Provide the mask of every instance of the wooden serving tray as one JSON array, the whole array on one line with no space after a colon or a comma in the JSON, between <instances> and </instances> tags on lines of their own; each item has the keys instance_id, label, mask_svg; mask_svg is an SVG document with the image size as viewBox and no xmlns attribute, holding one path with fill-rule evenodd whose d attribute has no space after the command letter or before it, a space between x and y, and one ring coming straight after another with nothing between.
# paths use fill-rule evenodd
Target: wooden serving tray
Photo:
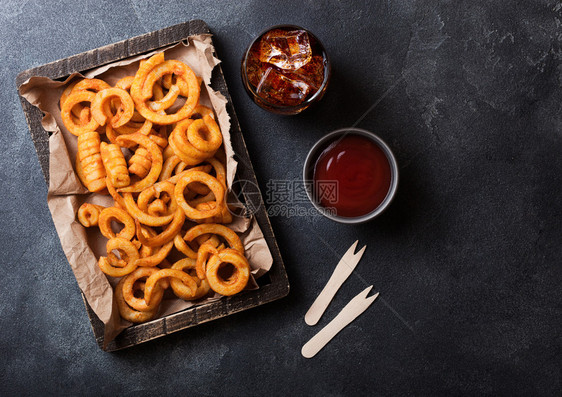
<instances>
[{"instance_id":1,"label":"wooden serving tray","mask_svg":"<svg viewBox=\"0 0 562 397\"><path fill-rule=\"evenodd\" d=\"M214 68L211 83L213 89L222 93L228 101L226 107L231 119L231 140L238 162L236 178L251 182L245 184L246 188L239 199L246 200L247 205L259 210L254 214L263 233L273 257L273 263L270 271L257 280L260 289L246 291L234 296L221 298L217 301L196 306L146 323L134 325L126 329L114 340L109 343L105 350L113 351L136 345L177 331L239 312L286 296L289 291L289 284L283 262L263 201L245 143L220 64ZM17 88L31 76L43 76L53 79L63 80L75 72L84 72L90 69L177 43L192 35L211 33L207 24L200 20L193 20L92 50L44 65L21 72L16 79ZM49 134L41 125L43 114L20 95L20 99L46 182L48 187L49 179ZM104 325L92 310L82 295L97 343L102 349L104 342Z\"/></svg>"}]
</instances>

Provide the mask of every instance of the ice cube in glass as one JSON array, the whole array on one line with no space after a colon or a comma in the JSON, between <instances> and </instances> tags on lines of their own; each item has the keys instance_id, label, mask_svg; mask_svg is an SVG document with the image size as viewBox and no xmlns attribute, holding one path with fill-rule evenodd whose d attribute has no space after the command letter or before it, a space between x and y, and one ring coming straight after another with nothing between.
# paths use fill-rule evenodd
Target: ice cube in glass
<instances>
[{"instance_id":1,"label":"ice cube in glass","mask_svg":"<svg viewBox=\"0 0 562 397\"><path fill-rule=\"evenodd\" d=\"M295 70L307 64L312 59L312 51L308 34L305 30L289 30L275 29L266 33L261 40L260 57L260 61L269 63L276 66L281 69L290 70Z\"/></svg>"},{"instance_id":2,"label":"ice cube in glass","mask_svg":"<svg viewBox=\"0 0 562 397\"><path fill-rule=\"evenodd\" d=\"M264 99L272 103L282 104L286 106L296 106L303 102L310 91L310 86L301 80L296 80L289 77L282 72L272 67L271 67L266 70L259 83L256 92Z\"/></svg>"}]
</instances>

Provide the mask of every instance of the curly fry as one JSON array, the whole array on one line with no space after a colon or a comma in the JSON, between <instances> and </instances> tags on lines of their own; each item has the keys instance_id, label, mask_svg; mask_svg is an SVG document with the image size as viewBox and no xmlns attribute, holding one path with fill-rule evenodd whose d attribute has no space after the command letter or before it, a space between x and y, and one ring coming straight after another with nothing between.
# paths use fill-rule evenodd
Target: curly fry
<instances>
[{"instance_id":1,"label":"curly fry","mask_svg":"<svg viewBox=\"0 0 562 397\"><path fill-rule=\"evenodd\" d=\"M150 95L145 98L141 96L141 92L147 76L150 71L157 65L164 62L164 52L160 52L156 54L145 60L141 61L130 88L131 95L135 101L136 104L137 100L142 101L149 99Z\"/></svg>"},{"instance_id":2,"label":"curly fry","mask_svg":"<svg viewBox=\"0 0 562 397\"><path fill-rule=\"evenodd\" d=\"M174 155L178 156L183 162L190 166L198 164L205 160L205 156L201 155L197 157L191 155L187 153L187 146L183 146L178 137L177 125L170 135L169 140L169 147L172 151ZM195 150L194 147L190 149Z\"/></svg>"},{"instance_id":3,"label":"curly fry","mask_svg":"<svg viewBox=\"0 0 562 397\"><path fill-rule=\"evenodd\" d=\"M124 199L115 189L110 180L106 176L106 183L107 189L109 193L112 197L116 205L115 206L122 209L126 209L126 207Z\"/></svg>"},{"instance_id":4,"label":"curly fry","mask_svg":"<svg viewBox=\"0 0 562 397\"><path fill-rule=\"evenodd\" d=\"M73 88L73 92L84 91L92 91L96 93L104 89L111 88L109 84L104 81L100 79L94 79L84 79L78 82Z\"/></svg>"},{"instance_id":5,"label":"curly fry","mask_svg":"<svg viewBox=\"0 0 562 397\"><path fill-rule=\"evenodd\" d=\"M205 185L199 182L193 182L187 186L188 190L193 192L199 195L205 196L212 192L211 191L208 186ZM214 196L213 194L213 198L214 200Z\"/></svg>"},{"instance_id":6,"label":"curly fry","mask_svg":"<svg viewBox=\"0 0 562 397\"><path fill-rule=\"evenodd\" d=\"M166 203L163 199L155 199L149 204L147 208L147 212L148 214L157 216L167 214L168 210Z\"/></svg>"},{"instance_id":7,"label":"curly fry","mask_svg":"<svg viewBox=\"0 0 562 397\"><path fill-rule=\"evenodd\" d=\"M214 152L222 145L222 134L217 124L211 116L207 115L201 119L197 119L190 124L187 131L187 137L192 146L196 149L202 152Z\"/></svg>"},{"instance_id":8,"label":"curly fry","mask_svg":"<svg viewBox=\"0 0 562 397\"><path fill-rule=\"evenodd\" d=\"M217 293L228 296L236 294L243 290L246 286L248 282L250 273L250 267L248 261L239 251L232 249L223 249L217 254L215 254L209 259L206 270L206 278L211 288ZM219 273L222 265L229 262L233 267L233 273L225 279Z\"/></svg>"},{"instance_id":9,"label":"curly fry","mask_svg":"<svg viewBox=\"0 0 562 397\"><path fill-rule=\"evenodd\" d=\"M91 117L91 113L90 108L86 107L82 107L79 114L77 124L81 126L83 126L87 125L90 121ZM72 108L72 111L78 107L76 106Z\"/></svg>"},{"instance_id":10,"label":"curly fry","mask_svg":"<svg viewBox=\"0 0 562 397\"><path fill-rule=\"evenodd\" d=\"M170 252L173 246L173 241L170 241L157 249L157 252L147 256L140 258L136 261L136 265L140 267L153 267L158 265L163 262Z\"/></svg>"},{"instance_id":11,"label":"curly fry","mask_svg":"<svg viewBox=\"0 0 562 397\"><path fill-rule=\"evenodd\" d=\"M118 307L121 317L126 320L135 323L140 323L145 322L151 320L156 316L158 307L157 306L154 310L141 312L134 309L129 306L126 302L123 296L123 286L126 280L126 277L123 277L119 282L115 288L114 297ZM135 283L133 288L138 286L141 291L144 291L145 283L141 282L142 283ZM158 300L156 296L155 294L155 299ZM163 288L161 291L163 294Z\"/></svg>"},{"instance_id":12,"label":"curly fry","mask_svg":"<svg viewBox=\"0 0 562 397\"><path fill-rule=\"evenodd\" d=\"M76 85L80 80L76 80L70 84L66 87L61 95L60 99L59 104L60 109L62 109L64 103ZM76 104L72 109L71 111L74 116L78 118L81 118L83 110L88 108L88 118L89 116L89 108L86 107L80 104Z\"/></svg>"},{"instance_id":13,"label":"curly fry","mask_svg":"<svg viewBox=\"0 0 562 397\"><path fill-rule=\"evenodd\" d=\"M149 135L153 127L153 123L148 120L143 120L139 122L134 122L132 121L126 124L116 128L115 129L116 132L121 135L125 135L137 133L140 133L144 135Z\"/></svg>"},{"instance_id":14,"label":"curly fry","mask_svg":"<svg viewBox=\"0 0 562 397\"><path fill-rule=\"evenodd\" d=\"M103 89L110 88L109 84L99 79L85 79L81 80L78 80L66 87L61 96L60 104L61 110L64 103L70 94L85 91L96 93ZM90 121L90 108L86 107L81 104L77 104L72 107L71 113L75 116L79 118L79 125L84 126Z\"/></svg>"},{"instance_id":15,"label":"curly fry","mask_svg":"<svg viewBox=\"0 0 562 397\"><path fill-rule=\"evenodd\" d=\"M172 214L158 216L149 214L140 209L134 199L131 193L124 193L124 204L127 211L141 223L145 225L152 226L162 226L167 224L171 222L175 215L176 211Z\"/></svg>"},{"instance_id":16,"label":"curly fry","mask_svg":"<svg viewBox=\"0 0 562 397\"><path fill-rule=\"evenodd\" d=\"M185 163L186 162L180 161L180 163L178 163L174 169L174 173L177 174L178 174L186 170L186 169L193 168ZM176 155L175 157L177 157Z\"/></svg>"},{"instance_id":17,"label":"curly fry","mask_svg":"<svg viewBox=\"0 0 562 397\"><path fill-rule=\"evenodd\" d=\"M152 88L163 76L172 74L176 76L176 81L178 76L181 76L181 79L186 81L188 86L188 97L191 90L189 86L193 84L199 88L197 78L191 69L185 63L175 60L167 60L155 66L147 75L142 90L142 97L145 99L149 99L152 93ZM194 103L193 109L194 109L199 100L198 96ZM171 85L168 89L172 89ZM177 81L175 86L178 86Z\"/></svg>"},{"instance_id":18,"label":"curly fry","mask_svg":"<svg viewBox=\"0 0 562 397\"><path fill-rule=\"evenodd\" d=\"M209 163L213 168L215 171L216 177L223 186L226 187L226 169L223 163L220 161L215 157L212 157L207 159L206 158L205 162Z\"/></svg>"},{"instance_id":19,"label":"curly fry","mask_svg":"<svg viewBox=\"0 0 562 397\"><path fill-rule=\"evenodd\" d=\"M199 247L196 246L195 242L190 241L191 246L183 239L179 233L174 238L174 245L176 249L188 257L192 259L197 259L198 254L197 252ZM219 246L219 240L214 236L210 237L212 238L207 237L206 241L201 242L203 243L207 241L214 246Z\"/></svg>"},{"instance_id":20,"label":"curly fry","mask_svg":"<svg viewBox=\"0 0 562 397\"><path fill-rule=\"evenodd\" d=\"M217 215L221 212L221 207L217 206L212 209L204 211L200 211L194 208L187 203L184 196L184 190L189 183L197 181L197 182L201 182L210 188L214 195L217 203L222 203L225 193L222 184L215 178L210 175L200 171L188 170L180 177L175 187L174 196L179 207L182 208L188 218L193 220L208 218Z\"/></svg>"},{"instance_id":21,"label":"curly fry","mask_svg":"<svg viewBox=\"0 0 562 397\"><path fill-rule=\"evenodd\" d=\"M63 104L61 110L61 117L64 125L73 135L79 136L84 133L93 131L99 127L99 123L92 117L88 123L84 125L80 125L75 122L71 116L71 111L74 106L83 102L93 102L96 94L88 91L79 91L70 94Z\"/></svg>"},{"instance_id":22,"label":"curly fry","mask_svg":"<svg viewBox=\"0 0 562 397\"><path fill-rule=\"evenodd\" d=\"M120 88L129 92L134 79L134 76L128 76L121 78L115 85L116 88ZM145 122L145 118L143 117L135 110L131 119L131 122L139 122L143 123Z\"/></svg>"},{"instance_id":23,"label":"curly fry","mask_svg":"<svg viewBox=\"0 0 562 397\"><path fill-rule=\"evenodd\" d=\"M147 291L145 286L144 290L145 298L137 298L134 294L134 286L137 281L151 276L162 270L154 267L140 267L135 270L126 277L122 287L123 298L130 307L136 310L144 312L157 310L162 298L158 290L161 289L163 293L164 286L160 283L161 288L160 288L155 289L153 285L151 292L151 300L150 304L147 303L146 296Z\"/></svg>"},{"instance_id":24,"label":"curly fry","mask_svg":"<svg viewBox=\"0 0 562 397\"><path fill-rule=\"evenodd\" d=\"M131 93L139 112L142 116L156 124L165 125L173 124L190 116L193 112L198 102L200 93L200 87L197 78L191 69L183 63L178 61L170 60L158 64L147 74L141 73L141 67L135 76L135 80L131 88ZM171 73L182 76L187 81L189 86L187 99L182 107L176 113L170 114L160 114L151 109L146 101L152 96L152 88L155 82L164 75ZM141 80L143 76L146 76L144 80L138 82L138 91L133 89L137 80Z\"/></svg>"},{"instance_id":25,"label":"curly fry","mask_svg":"<svg viewBox=\"0 0 562 397\"><path fill-rule=\"evenodd\" d=\"M162 153L157 144L144 135L137 133L133 134L120 136L117 139L118 145L122 142L133 142L145 147L151 157L151 167L149 172L146 177L135 183L125 188L118 189L118 191L125 192L139 192L148 187L156 182L161 171L163 163Z\"/></svg>"},{"instance_id":26,"label":"curly fry","mask_svg":"<svg viewBox=\"0 0 562 397\"><path fill-rule=\"evenodd\" d=\"M164 160L165 160L174 155L176 155L175 154L172 148L168 145L164 150L163 152L163 156Z\"/></svg>"},{"instance_id":27,"label":"curly fry","mask_svg":"<svg viewBox=\"0 0 562 397\"><path fill-rule=\"evenodd\" d=\"M92 117L101 125L105 125L108 117L111 117L111 124L114 129L124 125L132 118L134 111L134 103L128 92L120 88L113 87L101 90L96 94L91 106ZM115 97L119 98L121 111L114 115L106 111L109 106L107 106L108 102Z\"/></svg>"},{"instance_id":28,"label":"curly fry","mask_svg":"<svg viewBox=\"0 0 562 397\"><path fill-rule=\"evenodd\" d=\"M151 247L143 246L136 238L132 240L132 242L139 251L140 258L145 258L150 256L154 254L155 249ZM152 229L148 230L149 229L144 229L145 232L152 236L157 234Z\"/></svg>"},{"instance_id":29,"label":"curly fry","mask_svg":"<svg viewBox=\"0 0 562 397\"><path fill-rule=\"evenodd\" d=\"M167 181L159 182L144 190L140 193L137 200L138 206L143 212L149 212L151 201L155 199L160 201L163 205L168 205L167 208L161 211L162 215L173 215L177 208L177 204L174 198L174 192L175 188L174 184Z\"/></svg>"},{"instance_id":30,"label":"curly fry","mask_svg":"<svg viewBox=\"0 0 562 397\"><path fill-rule=\"evenodd\" d=\"M210 287L207 280L198 278L195 272L195 260L188 258L184 258L179 260L172 265L172 269L182 270L192 277L195 281L197 285L197 289L195 294L182 282L176 278L170 278L170 285L175 295L184 300L194 300L199 299L207 295L210 290Z\"/></svg>"},{"instance_id":31,"label":"curly fry","mask_svg":"<svg viewBox=\"0 0 562 397\"><path fill-rule=\"evenodd\" d=\"M180 94L185 97L189 96L189 86L186 80L180 76L176 76L172 74L167 74L162 77L162 86L167 89L171 89L172 86L175 85L180 89ZM200 86L200 84L198 78L198 82Z\"/></svg>"},{"instance_id":32,"label":"curly fry","mask_svg":"<svg viewBox=\"0 0 562 397\"><path fill-rule=\"evenodd\" d=\"M106 174L100 152L100 144L101 142L99 134L95 131L88 131L81 134L78 138L78 153L77 157L83 174L86 186L91 192L96 192L106 188L105 178Z\"/></svg>"},{"instance_id":33,"label":"curly fry","mask_svg":"<svg viewBox=\"0 0 562 397\"><path fill-rule=\"evenodd\" d=\"M112 186L119 188L124 187L130 184L130 177L128 172L125 158L119 146L115 144L106 144L105 142L101 142L100 147L100 152L103 164L108 178L110 179Z\"/></svg>"},{"instance_id":34,"label":"curly fry","mask_svg":"<svg viewBox=\"0 0 562 397\"><path fill-rule=\"evenodd\" d=\"M180 163L181 163L181 159L177 156L174 154L166 159L164 162L163 167L161 173L159 177L159 181L163 181L171 177L173 172L174 172L175 167Z\"/></svg>"},{"instance_id":35,"label":"curly fry","mask_svg":"<svg viewBox=\"0 0 562 397\"><path fill-rule=\"evenodd\" d=\"M175 154L179 157L188 165L195 165L200 163L204 160L214 156L214 152L204 152L194 147L188 139L187 134L190 126L198 120L185 119L176 124L176 125L169 137L169 144Z\"/></svg>"},{"instance_id":36,"label":"curly fry","mask_svg":"<svg viewBox=\"0 0 562 397\"><path fill-rule=\"evenodd\" d=\"M175 213L172 221L166 228L163 232L156 236L152 237L145 237L143 233L140 231L141 229L140 223L138 219L135 220L137 227L137 237L140 242L144 245L152 247L157 247L165 244L173 240L174 238L181 229L185 220L185 215L183 211L178 208Z\"/></svg>"},{"instance_id":37,"label":"curly fry","mask_svg":"<svg viewBox=\"0 0 562 397\"><path fill-rule=\"evenodd\" d=\"M126 76L117 81L117 82L115 85L115 87L120 88L124 90L130 90L132 84L134 79L134 76Z\"/></svg>"},{"instance_id":38,"label":"curly fry","mask_svg":"<svg viewBox=\"0 0 562 397\"><path fill-rule=\"evenodd\" d=\"M219 239L217 235L212 234L208 233L210 234L204 234L197 237L192 241L189 243L193 246L196 242L200 246L205 243L210 244L214 247L219 247L220 243L221 244Z\"/></svg>"},{"instance_id":39,"label":"curly fry","mask_svg":"<svg viewBox=\"0 0 562 397\"><path fill-rule=\"evenodd\" d=\"M200 171L204 173L208 173L211 169L211 167L207 166L191 166L191 167L177 174L166 179L166 181L175 184L189 171Z\"/></svg>"},{"instance_id":40,"label":"curly fry","mask_svg":"<svg viewBox=\"0 0 562 397\"><path fill-rule=\"evenodd\" d=\"M189 229L186 233L183 238L186 241L192 241L196 238L204 234L210 233L218 235L224 238L231 248L236 250L243 254L244 252L244 247L240 239L236 233L231 229L226 226L219 224L200 224Z\"/></svg>"},{"instance_id":41,"label":"curly fry","mask_svg":"<svg viewBox=\"0 0 562 397\"><path fill-rule=\"evenodd\" d=\"M157 101L161 100L165 97L163 88L162 87L161 85L157 80L152 87L152 98L153 98Z\"/></svg>"},{"instance_id":42,"label":"curly fry","mask_svg":"<svg viewBox=\"0 0 562 397\"><path fill-rule=\"evenodd\" d=\"M129 160L129 172L138 176L142 178L146 177L150 171L151 163L150 155L146 149L140 146L135 152L135 153Z\"/></svg>"},{"instance_id":43,"label":"curly fry","mask_svg":"<svg viewBox=\"0 0 562 397\"><path fill-rule=\"evenodd\" d=\"M198 195L208 195L211 191L207 186L199 182L192 182L187 186L190 192L192 192ZM174 171L176 175L182 173L188 166L184 162L180 162L176 167ZM188 169L193 169L201 171L207 173L209 173L212 168L211 166L199 166L197 167L191 167Z\"/></svg>"},{"instance_id":44,"label":"curly fry","mask_svg":"<svg viewBox=\"0 0 562 397\"><path fill-rule=\"evenodd\" d=\"M210 256L214 254L218 254L216 247L209 243L203 243L199 248L197 252L196 269L197 276L201 279L205 279L206 277L205 270L206 272L206 265L208 260Z\"/></svg>"},{"instance_id":45,"label":"curly fry","mask_svg":"<svg viewBox=\"0 0 562 397\"><path fill-rule=\"evenodd\" d=\"M112 250L118 250L121 256L121 260L127 264L123 267L113 267L107 257L100 257L98 263L101 270L106 274L113 277L121 277L131 273L137 268L136 262L139 258L139 253L133 242L121 237L115 237L108 240L106 247L108 255L112 254Z\"/></svg>"},{"instance_id":46,"label":"curly fry","mask_svg":"<svg viewBox=\"0 0 562 397\"><path fill-rule=\"evenodd\" d=\"M202 196L200 196L196 198L189 199L188 203L191 207L196 208L199 204L203 203L216 202L215 199L214 193L212 191L207 194L208 195ZM203 218L201 219L205 219L207 218Z\"/></svg>"},{"instance_id":47,"label":"curly fry","mask_svg":"<svg viewBox=\"0 0 562 397\"><path fill-rule=\"evenodd\" d=\"M232 214L225 203L224 205L220 205L222 209L219 215L212 217L199 220L197 222L206 223L217 223L228 224L233 221ZM215 208L217 204L213 201L209 201L211 202L207 202L196 204L195 208L200 211L205 211L210 210Z\"/></svg>"},{"instance_id":48,"label":"curly fry","mask_svg":"<svg viewBox=\"0 0 562 397\"><path fill-rule=\"evenodd\" d=\"M165 132L157 132L153 130L149 133L148 137L152 140L159 146L163 149L167 147L168 145L168 140L166 131L162 129L160 130Z\"/></svg>"},{"instance_id":49,"label":"curly fry","mask_svg":"<svg viewBox=\"0 0 562 397\"><path fill-rule=\"evenodd\" d=\"M108 207L101 211L98 222L101 234L109 239L119 237L131 240L135 235L136 230L133 218L125 210L115 207ZM124 228L119 233L115 234L111 227L111 222L115 220L123 224Z\"/></svg>"},{"instance_id":50,"label":"curly fry","mask_svg":"<svg viewBox=\"0 0 562 397\"><path fill-rule=\"evenodd\" d=\"M192 295L195 295L198 287L196 282L191 276L184 272L180 270L174 269L162 269L149 276L146 282L144 300L149 306L152 299L153 289L161 279L171 277L176 278L180 280L192 291Z\"/></svg>"},{"instance_id":51,"label":"curly fry","mask_svg":"<svg viewBox=\"0 0 562 397\"><path fill-rule=\"evenodd\" d=\"M167 94L163 98L156 101L149 102L149 107L154 111L166 110L173 105L177 98L180 93L180 88L176 85L172 85Z\"/></svg>"},{"instance_id":52,"label":"curly fry","mask_svg":"<svg viewBox=\"0 0 562 397\"><path fill-rule=\"evenodd\" d=\"M105 207L89 203L83 203L78 210L77 217L79 221L84 227L88 227L97 226L98 224L99 215Z\"/></svg>"},{"instance_id":53,"label":"curly fry","mask_svg":"<svg viewBox=\"0 0 562 397\"><path fill-rule=\"evenodd\" d=\"M195 259L197 258L197 252L192 249L181 236L182 235L177 234L174 238L173 242L176 249L188 257L188 258Z\"/></svg>"}]
</instances>

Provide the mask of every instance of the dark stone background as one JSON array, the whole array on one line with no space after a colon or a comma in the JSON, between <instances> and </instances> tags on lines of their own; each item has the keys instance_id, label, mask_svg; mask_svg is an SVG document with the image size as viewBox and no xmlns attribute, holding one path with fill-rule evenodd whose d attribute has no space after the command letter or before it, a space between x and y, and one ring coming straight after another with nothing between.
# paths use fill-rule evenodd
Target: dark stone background
<instances>
[{"instance_id":1,"label":"dark stone background","mask_svg":"<svg viewBox=\"0 0 562 397\"><path fill-rule=\"evenodd\" d=\"M554 395L561 391L561 341L562 109L562 3L558 1L320 1L162 2L135 0L120 2L84 0L47 2L9 0L0 5L1 104L0 241L2 272L0 279L1 352L0 395L160 395L326 395L457 394ZM357 125L380 134L393 148L400 163L401 181L397 198L389 210L377 220L360 226L340 225L320 217L271 217L292 287L288 298L116 353L104 353L96 346L74 277L60 247L46 203L46 188L16 93L15 78L19 71L194 18L208 22L263 193L270 179L298 180L307 150L324 133L356 123L373 104L378 103ZM244 93L238 67L245 46L263 29L277 23L297 23L312 30L327 46L333 65L333 77L326 97L315 109L294 118L279 117L258 109ZM316 327L307 327L302 318L341 255L356 238L368 246L365 256ZM370 283L382 294L379 300L310 361L300 355L301 346L335 315L348 300Z\"/></svg>"}]
</instances>

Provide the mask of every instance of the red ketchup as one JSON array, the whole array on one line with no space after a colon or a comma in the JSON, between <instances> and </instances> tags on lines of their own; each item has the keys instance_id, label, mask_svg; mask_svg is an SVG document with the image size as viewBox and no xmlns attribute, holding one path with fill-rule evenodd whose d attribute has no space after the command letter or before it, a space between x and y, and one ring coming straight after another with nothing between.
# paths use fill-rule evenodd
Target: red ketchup
<instances>
[{"instance_id":1,"label":"red ketchup","mask_svg":"<svg viewBox=\"0 0 562 397\"><path fill-rule=\"evenodd\" d=\"M391 170L389 162L383 150L371 140L363 136L350 134L330 144L320 155L315 165L313 176L316 196L322 206L326 208L334 208L338 216L349 217L356 217L368 214L379 206L385 198L390 188L391 178ZM337 181L337 195L322 193L322 182L326 182L326 187L330 185L330 181Z\"/></svg>"}]
</instances>

